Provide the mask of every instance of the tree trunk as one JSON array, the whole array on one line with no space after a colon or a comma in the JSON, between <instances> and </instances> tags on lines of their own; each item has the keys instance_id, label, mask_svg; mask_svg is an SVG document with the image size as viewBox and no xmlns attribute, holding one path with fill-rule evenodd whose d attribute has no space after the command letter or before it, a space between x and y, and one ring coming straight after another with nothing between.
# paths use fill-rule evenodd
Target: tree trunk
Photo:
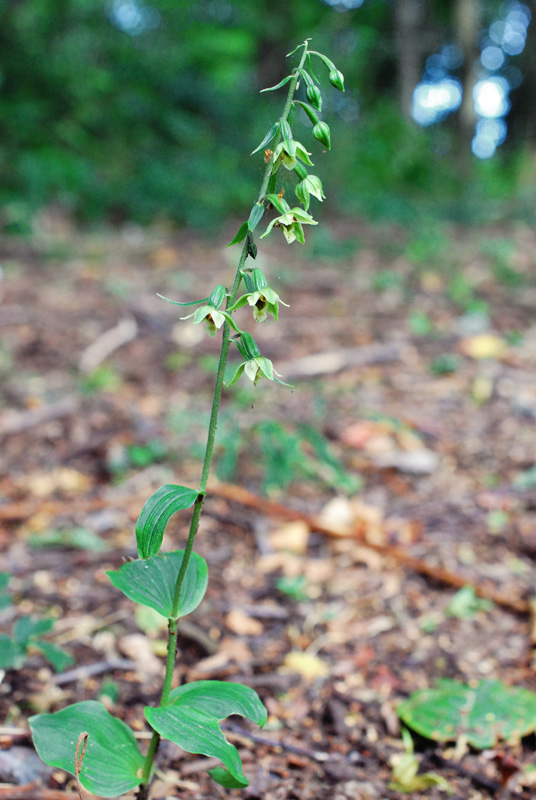
<instances>
[{"instance_id":1,"label":"tree trunk","mask_svg":"<svg viewBox=\"0 0 536 800\"><path fill-rule=\"evenodd\" d=\"M474 107L473 91L477 78L479 50L479 42L478 38L482 23L482 9L480 0L456 0L454 15L456 41L463 54L463 62L461 68L461 76L463 95L458 117L459 145L459 152L461 157L469 157L471 141L474 135L475 126L477 119Z\"/></svg>"},{"instance_id":2,"label":"tree trunk","mask_svg":"<svg viewBox=\"0 0 536 800\"><path fill-rule=\"evenodd\" d=\"M395 5L395 31L398 56L398 76L400 109L407 118L411 117L412 98L414 89L421 80L423 67L423 30L425 18L425 5L424 0L400 0Z\"/></svg>"}]
</instances>

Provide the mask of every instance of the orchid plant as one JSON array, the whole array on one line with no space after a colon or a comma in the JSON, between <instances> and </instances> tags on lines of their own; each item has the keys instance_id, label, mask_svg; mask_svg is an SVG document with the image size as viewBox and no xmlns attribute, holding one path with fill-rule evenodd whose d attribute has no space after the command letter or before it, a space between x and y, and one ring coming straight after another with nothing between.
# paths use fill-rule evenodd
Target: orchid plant
<instances>
[{"instance_id":1,"label":"orchid plant","mask_svg":"<svg viewBox=\"0 0 536 800\"><path fill-rule=\"evenodd\" d=\"M218 722L232 714L241 714L262 727L268 714L253 688L225 681L195 681L172 689L179 620L196 609L204 598L208 580L207 562L193 549L207 488L229 348L233 342L243 358L228 386L245 376L256 385L262 379L283 383L270 360L262 355L252 335L237 325L232 314L248 305L257 324L271 316L277 322L281 300L260 269L247 265L247 259L255 260L257 249L253 234L264 215L275 209L276 214L260 238L268 236L275 227L281 229L288 243L304 241L303 225L317 225L309 211L311 196L322 202L324 195L320 178L309 173L311 153L293 137L292 124L298 106L312 123L312 136L327 148L331 147L329 126L319 118L323 97L312 65L315 58L328 68L330 84L343 92L343 76L326 56L310 49L308 39L288 56L299 54L299 63L278 85L262 91L274 91L288 84L288 92L281 117L274 123L252 155L264 150L265 170L259 194L249 216L228 246L243 244L231 289L218 284L208 297L190 304L163 298L178 306L197 306L189 316L195 325L204 322L210 337L221 333L221 349L199 488L168 484L159 488L144 504L136 526L138 557L107 573L113 585L135 602L149 607L168 619L168 640L166 668L158 706L145 708L145 717L153 732L147 752L141 753L132 730L120 719L113 717L99 701L83 700L54 713L34 715L29 721L37 752L46 764L74 773L78 786L103 797L113 797L137 788L137 800L148 800L155 760L161 738L171 740L187 752L218 758L222 765L208 771L214 781L229 789L248 786L237 748L227 741ZM184 509L192 509L189 533L184 549L167 552L161 550L166 527L173 514ZM279 186L281 166L297 176L295 191L298 203L291 207ZM301 85L306 100L295 99ZM246 291L239 296L242 282Z\"/></svg>"}]
</instances>

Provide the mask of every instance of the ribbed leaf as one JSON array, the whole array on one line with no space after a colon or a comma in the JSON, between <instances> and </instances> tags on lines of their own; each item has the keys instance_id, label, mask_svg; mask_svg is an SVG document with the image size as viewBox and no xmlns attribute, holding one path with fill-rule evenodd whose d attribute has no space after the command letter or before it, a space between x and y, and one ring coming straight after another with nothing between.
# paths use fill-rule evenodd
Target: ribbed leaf
<instances>
[{"instance_id":1,"label":"ribbed leaf","mask_svg":"<svg viewBox=\"0 0 536 800\"><path fill-rule=\"evenodd\" d=\"M147 558L157 555L161 545L167 524L171 516L178 511L189 508L195 503L198 496L198 491L181 486L168 484L159 488L146 502L139 517L136 527L136 535L139 558Z\"/></svg>"},{"instance_id":2,"label":"ribbed leaf","mask_svg":"<svg viewBox=\"0 0 536 800\"><path fill-rule=\"evenodd\" d=\"M178 609L174 613L173 602L175 586L184 555L184 550L177 550L146 559L127 562L118 570L106 572L111 582L133 601L152 608L166 618L174 617L179 618L191 613L201 602L206 591L208 579L208 569L205 559L195 553L191 554L181 590Z\"/></svg>"},{"instance_id":3,"label":"ribbed leaf","mask_svg":"<svg viewBox=\"0 0 536 800\"><path fill-rule=\"evenodd\" d=\"M233 239L225 247L229 247L242 242L245 238L247 234L248 230L248 225L245 221L240 227L237 233Z\"/></svg>"},{"instance_id":4,"label":"ribbed leaf","mask_svg":"<svg viewBox=\"0 0 536 800\"><path fill-rule=\"evenodd\" d=\"M81 784L91 793L105 797L113 797L123 794L141 783L144 759L139 750L133 733L125 723L109 714L103 705L96 701L83 701L52 714L33 715L29 720L35 746L40 758L48 765L65 770L71 774L75 773L75 752L78 739L81 733L88 732L87 747L80 775Z\"/></svg>"},{"instance_id":5,"label":"ribbed leaf","mask_svg":"<svg viewBox=\"0 0 536 800\"><path fill-rule=\"evenodd\" d=\"M253 231L256 227L261 219L264 213L264 205L261 203L255 203L251 211L248 221L248 230Z\"/></svg>"},{"instance_id":6,"label":"ribbed leaf","mask_svg":"<svg viewBox=\"0 0 536 800\"><path fill-rule=\"evenodd\" d=\"M243 773L239 754L235 747L226 740L219 726L219 721L232 714L239 714L248 718L262 726L266 721L267 713L254 689L239 684L220 681L198 681L179 687L170 693L169 702L166 706L158 708L145 708L145 714L148 722L162 736L173 741L188 752L220 758L229 774L228 780L219 770L216 774L218 782L224 780L233 781L233 786L247 786L248 782ZM232 785L228 782L223 785Z\"/></svg>"}]
</instances>

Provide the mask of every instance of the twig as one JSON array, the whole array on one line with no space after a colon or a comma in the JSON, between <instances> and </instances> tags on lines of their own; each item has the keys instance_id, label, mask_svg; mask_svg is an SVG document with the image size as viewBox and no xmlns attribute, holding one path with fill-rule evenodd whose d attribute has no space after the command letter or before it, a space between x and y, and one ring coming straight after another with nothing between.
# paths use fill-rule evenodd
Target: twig
<instances>
[{"instance_id":1,"label":"twig","mask_svg":"<svg viewBox=\"0 0 536 800\"><path fill-rule=\"evenodd\" d=\"M135 662L129 660L117 658L99 662L89 665L81 666L54 676L53 681L58 685L62 685L82 679L89 678L107 671L118 670L135 670L136 666Z\"/></svg>"},{"instance_id":2,"label":"twig","mask_svg":"<svg viewBox=\"0 0 536 800\"><path fill-rule=\"evenodd\" d=\"M20 786L14 786L0 787L0 800L79 800L78 794L73 792L67 792L43 788L37 781Z\"/></svg>"},{"instance_id":3,"label":"twig","mask_svg":"<svg viewBox=\"0 0 536 800\"><path fill-rule=\"evenodd\" d=\"M86 730L79 735L75 751L74 763L75 765L75 779L80 800L84 800L79 776L82 768L83 762L87 747L88 738L89 734ZM82 752L79 751L82 744Z\"/></svg>"},{"instance_id":4,"label":"twig","mask_svg":"<svg viewBox=\"0 0 536 800\"><path fill-rule=\"evenodd\" d=\"M236 724L226 722L221 725L223 730L237 734L256 743L264 745L283 752L286 752L305 757L320 763L325 763L329 761L338 761L338 758L325 752L302 748L283 741L275 741L266 737L260 736L247 730Z\"/></svg>"},{"instance_id":5,"label":"twig","mask_svg":"<svg viewBox=\"0 0 536 800\"><path fill-rule=\"evenodd\" d=\"M491 600L498 605L518 614L528 614L530 610L528 601L508 595L487 584L479 584L442 567L430 564L419 558L410 555L404 548L392 545L369 542L363 529L355 528L342 536L356 539L366 547L388 557L392 557L399 563L419 574L423 575L444 584L460 588L469 585L473 586L477 595L483 598ZM232 484L211 484L210 493L258 510L270 515L293 521L303 521L313 530L331 537L341 538L341 533L320 522L313 516L287 507L282 504L263 499L243 488Z\"/></svg>"},{"instance_id":6,"label":"twig","mask_svg":"<svg viewBox=\"0 0 536 800\"><path fill-rule=\"evenodd\" d=\"M53 405L44 406L21 411L12 410L4 414L3 418L0 422L0 436L3 437L17 434L47 422L68 416L76 411L80 402L79 398L74 396L69 396L60 400Z\"/></svg>"},{"instance_id":7,"label":"twig","mask_svg":"<svg viewBox=\"0 0 536 800\"><path fill-rule=\"evenodd\" d=\"M358 347L343 348L287 361L280 364L282 373L287 380L294 380L298 378L310 378L325 375L334 374L348 368L365 366L373 364L397 361L401 359L401 346L394 344L375 344Z\"/></svg>"},{"instance_id":8,"label":"twig","mask_svg":"<svg viewBox=\"0 0 536 800\"><path fill-rule=\"evenodd\" d=\"M82 354L79 361L79 367L82 372L87 374L93 371L117 349L133 340L137 336L138 328L136 321L131 318L124 318L114 327L106 331L97 338Z\"/></svg>"}]
</instances>

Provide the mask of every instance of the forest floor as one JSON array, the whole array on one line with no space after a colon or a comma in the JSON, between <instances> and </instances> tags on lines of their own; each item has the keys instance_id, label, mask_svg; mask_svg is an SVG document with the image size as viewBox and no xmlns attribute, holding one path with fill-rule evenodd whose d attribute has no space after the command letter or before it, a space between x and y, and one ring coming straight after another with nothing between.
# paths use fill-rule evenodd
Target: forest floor
<instances>
[{"instance_id":1,"label":"forest floor","mask_svg":"<svg viewBox=\"0 0 536 800\"><path fill-rule=\"evenodd\" d=\"M536 691L532 598L536 578L536 234L523 226L432 229L412 238L400 228L346 223L308 233L305 248L287 246L274 230L256 262L290 308L281 308L279 321L256 326L254 333L262 351L293 389L264 381L254 388L244 377L225 393L213 478L195 549L209 562L209 588L203 604L182 623L176 682L211 679L239 681L256 688L269 711L268 725L262 731L240 719L229 720L227 735L239 749L250 784L240 795L248 800L377 800L419 795L419 785L392 770L403 749L397 704L445 677L475 686L485 679ZM48 639L71 654L75 664L56 673L32 647L22 668L0 672L0 798L76 798L74 780L59 770L39 770L30 754L27 718L36 711L54 711L74 701L99 698L134 729L145 747L144 705L157 702L166 640L161 617L137 609L111 585L105 573L135 554L134 524L146 499L164 482L196 486L219 344L155 293L184 301L205 297L216 283L230 282L239 248L160 230L84 235L49 225L33 241L1 240L0 319L0 569L9 572L13 603L0 612L0 629L7 634L21 614L57 618ZM536 783L535 718L527 719L522 734L480 749L465 745L463 724L441 742L413 733L418 768L448 782L454 798L530 798ZM162 749L153 796L203 799L230 795L206 776L211 762L170 745ZM183 511L168 525L167 550L182 546L188 518ZM424 789L430 799L447 796L444 782Z\"/></svg>"}]
</instances>

